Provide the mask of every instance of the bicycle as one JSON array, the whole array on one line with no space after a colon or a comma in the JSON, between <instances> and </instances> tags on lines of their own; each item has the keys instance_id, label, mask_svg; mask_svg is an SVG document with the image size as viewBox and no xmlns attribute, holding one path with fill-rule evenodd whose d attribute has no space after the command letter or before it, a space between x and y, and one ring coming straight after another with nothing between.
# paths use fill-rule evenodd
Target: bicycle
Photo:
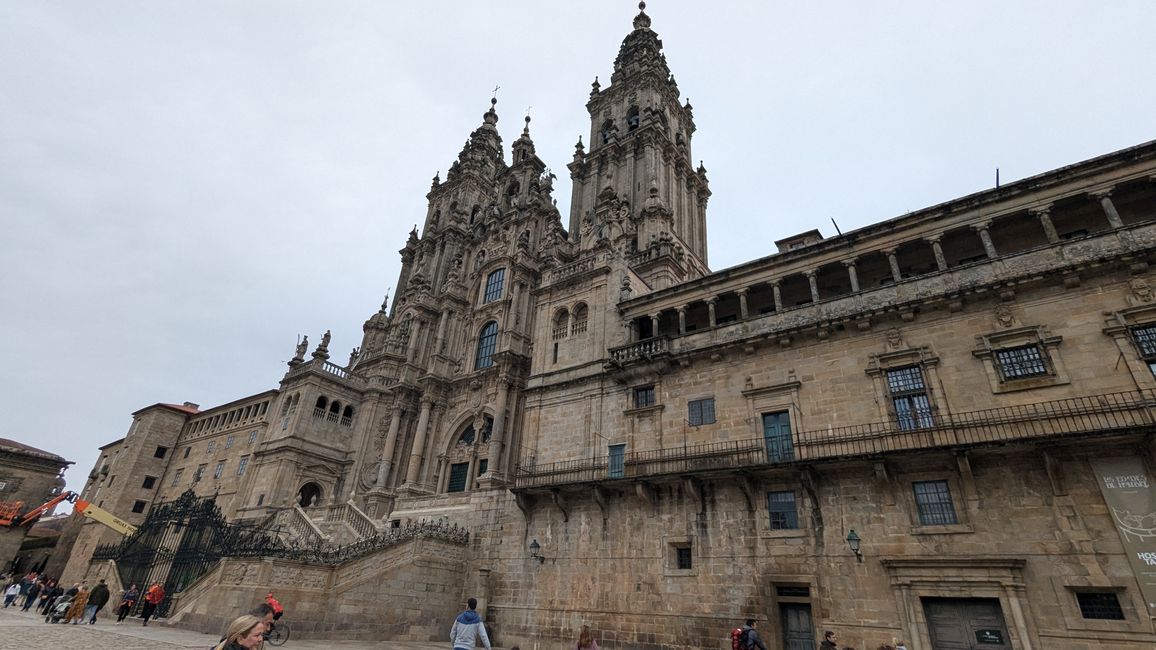
<instances>
[{"instance_id":1,"label":"bicycle","mask_svg":"<svg viewBox=\"0 0 1156 650\"><path fill-rule=\"evenodd\" d=\"M291 628L286 621L278 621L270 624L269 629L263 633L263 637L264 641L273 646L280 646L286 643L290 636Z\"/></svg>"}]
</instances>

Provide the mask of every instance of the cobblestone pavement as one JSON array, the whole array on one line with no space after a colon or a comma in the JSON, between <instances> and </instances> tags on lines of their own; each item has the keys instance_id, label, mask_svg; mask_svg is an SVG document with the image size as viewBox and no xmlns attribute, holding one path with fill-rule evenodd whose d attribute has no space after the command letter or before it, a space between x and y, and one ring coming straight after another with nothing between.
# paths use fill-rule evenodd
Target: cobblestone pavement
<instances>
[{"instance_id":1,"label":"cobblestone pavement","mask_svg":"<svg viewBox=\"0 0 1156 650\"><path fill-rule=\"evenodd\" d=\"M31 612L23 613L14 608L0 609L0 648L26 648L43 647L76 650L169 650L185 648L209 649L218 640L211 635L171 628L153 622L148 628L141 625L139 619L128 619L121 625L115 625L113 620L99 619L96 625L51 625L44 623L44 618ZM343 650L446 650L450 643L406 642L383 641L379 642L312 640L295 640L291 638L283 648L287 650L325 650L331 648Z\"/></svg>"}]
</instances>

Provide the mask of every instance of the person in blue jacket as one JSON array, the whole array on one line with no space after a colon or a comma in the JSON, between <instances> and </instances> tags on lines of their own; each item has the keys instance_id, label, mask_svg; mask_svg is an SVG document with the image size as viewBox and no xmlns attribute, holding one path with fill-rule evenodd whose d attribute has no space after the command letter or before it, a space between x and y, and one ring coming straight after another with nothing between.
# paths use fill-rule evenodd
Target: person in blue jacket
<instances>
[{"instance_id":1,"label":"person in blue jacket","mask_svg":"<svg viewBox=\"0 0 1156 650\"><path fill-rule=\"evenodd\" d=\"M470 597L467 602L468 608L456 617L449 635L455 650L472 650L475 646L478 637L486 649L491 650L491 645L484 624L476 611L477 599Z\"/></svg>"}]
</instances>

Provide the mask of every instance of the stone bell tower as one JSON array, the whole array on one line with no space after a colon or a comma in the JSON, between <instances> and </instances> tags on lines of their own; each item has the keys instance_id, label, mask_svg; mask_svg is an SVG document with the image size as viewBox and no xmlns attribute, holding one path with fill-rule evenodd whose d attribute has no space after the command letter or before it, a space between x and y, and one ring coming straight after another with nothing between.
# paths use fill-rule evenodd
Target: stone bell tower
<instances>
[{"instance_id":1,"label":"stone bell tower","mask_svg":"<svg viewBox=\"0 0 1156 650\"><path fill-rule=\"evenodd\" d=\"M694 167L691 144L695 126L690 101L681 102L678 86L662 52L662 42L651 28L651 19L644 11L645 3L640 3L640 12L633 21L633 30L623 41L615 61L610 87L603 89L595 78L587 106L591 118L588 152L580 139L569 167L573 184L569 232L586 249L591 241L616 238L623 233L631 235L628 251L632 270L656 289L707 274L706 207L710 192L704 166Z\"/></svg>"}]
</instances>

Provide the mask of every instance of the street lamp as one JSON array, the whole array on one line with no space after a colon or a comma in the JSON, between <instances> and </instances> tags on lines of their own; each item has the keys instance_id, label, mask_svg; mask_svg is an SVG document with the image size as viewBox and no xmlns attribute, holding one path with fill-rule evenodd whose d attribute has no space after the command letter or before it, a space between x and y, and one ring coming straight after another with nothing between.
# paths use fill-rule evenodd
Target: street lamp
<instances>
[{"instance_id":1,"label":"street lamp","mask_svg":"<svg viewBox=\"0 0 1156 650\"><path fill-rule=\"evenodd\" d=\"M858 561L862 563L861 543L861 539L854 529L851 529L847 535L846 540L851 550L856 556Z\"/></svg>"},{"instance_id":2,"label":"street lamp","mask_svg":"<svg viewBox=\"0 0 1156 650\"><path fill-rule=\"evenodd\" d=\"M537 540L533 539L529 545L530 557L536 559L541 563L543 563L545 559L540 553L541 547Z\"/></svg>"}]
</instances>

